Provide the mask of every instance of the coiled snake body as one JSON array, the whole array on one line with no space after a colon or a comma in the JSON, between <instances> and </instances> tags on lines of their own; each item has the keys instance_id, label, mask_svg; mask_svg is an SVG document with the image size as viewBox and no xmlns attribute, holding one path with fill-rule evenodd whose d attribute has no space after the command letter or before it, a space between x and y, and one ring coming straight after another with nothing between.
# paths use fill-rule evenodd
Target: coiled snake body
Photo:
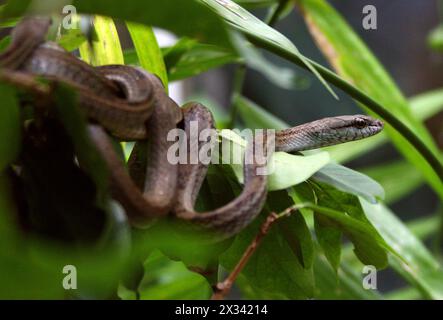
<instances>
[{"instance_id":1,"label":"coiled snake body","mask_svg":"<svg viewBox=\"0 0 443 320\"><path fill-rule=\"evenodd\" d=\"M116 65L95 68L83 62L54 44L44 41L50 22L48 18L26 18L14 29L11 44L0 56L0 80L8 81L25 88L31 88L37 75L55 81L67 83L78 92L81 111L92 121L88 128L88 132L109 168L113 195L122 204L131 220L135 225L169 214L203 228L215 232L214 239L223 239L238 233L254 219L263 207L267 192L267 176L257 174L257 170L266 165L255 160L244 164L244 188L239 196L224 206L209 212L199 213L194 210L194 205L207 171L207 165L200 162L196 164L172 164L167 161L167 153L173 142L167 140L168 132L180 125L189 133L191 121L198 121L200 131L214 128L214 123L210 110L198 103L190 103L181 108L165 94L161 81L153 75L139 68ZM321 119L275 133L275 150L280 151L301 151L365 138L380 132L383 126L382 122L363 115L355 115ZM114 151L108 133L123 140L148 140L149 160L145 168L141 166L140 152L134 152L129 161L129 175L121 160ZM260 144L264 145L264 154L267 150L266 136L260 140L256 137L247 144L246 152L251 152ZM198 142L200 148L206 142Z\"/></svg>"}]
</instances>

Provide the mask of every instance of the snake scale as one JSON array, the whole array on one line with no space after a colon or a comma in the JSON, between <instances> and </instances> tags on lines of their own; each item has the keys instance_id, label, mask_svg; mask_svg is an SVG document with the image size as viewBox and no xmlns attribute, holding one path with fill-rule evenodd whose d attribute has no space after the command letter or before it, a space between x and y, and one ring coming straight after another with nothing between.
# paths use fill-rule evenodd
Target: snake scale
<instances>
[{"instance_id":1,"label":"snake scale","mask_svg":"<svg viewBox=\"0 0 443 320\"><path fill-rule=\"evenodd\" d=\"M214 234L214 239L225 239L238 233L250 223L262 209L267 195L267 176L256 173L266 165L255 160L243 164L244 178L244 187L240 195L224 206L208 212L196 212L194 206L200 189L207 173L208 165L204 163L172 164L167 160L167 152L173 142L167 140L167 135L170 130L181 126L189 134L191 122L196 121L200 131L216 127L212 115L206 107L198 103L189 103L181 108L167 95L161 82L157 77L140 68L120 65L92 67L57 45L45 40L51 19L39 17L26 17L13 29L11 45L0 55L0 79L31 90L37 83L37 76L56 82L66 83L78 92L80 110L90 121L88 133L108 166L113 197L122 204L133 224L140 225L154 218L170 215ZM326 118L275 132L275 150L288 152L307 150L362 139L380 132L383 127L382 122L365 115L354 115ZM124 140L146 140L147 148L134 151L128 163L129 171L115 152L109 135ZM246 152L253 152L261 143L266 157L268 151L265 137L255 137L246 145ZM149 150L147 165L139 155ZM198 148L202 148L207 141L198 141Z\"/></svg>"}]
</instances>

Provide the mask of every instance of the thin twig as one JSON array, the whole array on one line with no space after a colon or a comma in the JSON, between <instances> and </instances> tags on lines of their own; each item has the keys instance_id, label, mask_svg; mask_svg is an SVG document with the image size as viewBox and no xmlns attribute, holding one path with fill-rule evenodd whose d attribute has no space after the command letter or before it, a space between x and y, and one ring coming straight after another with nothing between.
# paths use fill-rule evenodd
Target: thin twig
<instances>
[{"instance_id":1,"label":"thin twig","mask_svg":"<svg viewBox=\"0 0 443 320\"><path fill-rule=\"evenodd\" d=\"M297 210L304 206L304 204L291 206L277 215L274 211L269 215L260 228L259 232L245 251L237 264L227 278L223 281L218 283L215 287L211 300L223 300L229 293L238 276L244 268L247 263L253 254L257 249L264 238L267 234L274 223L279 219L290 215Z\"/></svg>"}]
</instances>

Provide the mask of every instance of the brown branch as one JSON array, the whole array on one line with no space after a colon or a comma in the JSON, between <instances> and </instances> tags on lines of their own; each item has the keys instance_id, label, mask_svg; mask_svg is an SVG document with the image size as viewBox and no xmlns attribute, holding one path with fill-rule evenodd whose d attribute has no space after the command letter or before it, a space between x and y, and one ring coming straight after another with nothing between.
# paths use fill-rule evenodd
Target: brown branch
<instances>
[{"instance_id":1,"label":"brown branch","mask_svg":"<svg viewBox=\"0 0 443 320\"><path fill-rule=\"evenodd\" d=\"M220 282L215 286L213 296L212 294L211 300L223 300L229 293L232 287L238 276L245 266L253 254L257 249L263 239L269 231L272 226L277 220L286 216L290 216L294 212L299 209L305 206L305 204L300 204L289 207L277 215L274 211L269 215L262 225L259 232L248 247L243 254L241 258L233 270L229 275L224 281Z\"/></svg>"},{"instance_id":2,"label":"brown branch","mask_svg":"<svg viewBox=\"0 0 443 320\"><path fill-rule=\"evenodd\" d=\"M267 218L261 227L259 232L256 236L243 254L241 258L233 270L229 275L223 282L219 282L216 286L213 294L210 300L223 300L231 290L232 286L237 278L239 274L243 269L253 254L254 253L274 222L278 219L278 215L276 213L272 212Z\"/></svg>"}]
</instances>

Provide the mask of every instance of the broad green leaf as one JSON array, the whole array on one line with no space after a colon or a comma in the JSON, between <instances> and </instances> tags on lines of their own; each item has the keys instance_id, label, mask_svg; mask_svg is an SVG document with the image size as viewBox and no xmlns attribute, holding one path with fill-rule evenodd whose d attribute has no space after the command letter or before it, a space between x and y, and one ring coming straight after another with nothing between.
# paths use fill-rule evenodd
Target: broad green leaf
<instances>
[{"instance_id":1,"label":"broad green leaf","mask_svg":"<svg viewBox=\"0 0 443 320\"><path fill-rule=\"evenodd\" d=\"M131 0L127 0L123 6L120 0L97 0L93 1L81 0L74 0L73 5L82 13L88 13L104 15L129 21L141 23L147 25L160 27L171 31L179 36L186 36L195 38L202 42L207 43L217 44L228 47L230 46L228 35L220 19L214 14L203 6L196 0L175 0L161 1L147 0L143 1Z\"/></svg>"},{"instance_id":2,"label":"broad green leaf","mask_svg":"<svg viewBox=\"0 0 443 320\"><path fill-rule=\"evenodd\" d=\"M293 155L283 152L274 152L268 165L268 171L270 174L268 181L268 190L273 191L285 189L309 179L312 175L323 167L329 163L329 155L323 152L314 154L309 156L301 156ZM231 147L231 152L244 152L244 148L247 142L239 135L231 130L224 129L220 131L220 137L221 137L230 141L241 148ZM243 182L243 173L241 163L230 163L240 182ZM234 159L240 159L242 155L233 155Z\"/></svg>"},{"instance_id":3,"label":"broad green leaf","mask_svg":"<svg viewBox=\"0 0 443 320\"><path fill-rule=\"evenodd\" d=\"M154 251L144 263L145 275L142 280L139 287L140 299L147 300L184 299L196 299L200 300L209 298L212 292L210 285L203 276L187 269L185 265L181 262L174 262L166 257L158 251Z\"/></svg>"},{"instance_id":4,"label":"broad green leaf","mask_svg":"<svg viewBox=\"0 0 443 320\"><path fill-rule=\"evenodd\" d=\"M314 250L314 243L308 226L305 220L303 215L297 211L290 216L285 222L280 225L280 229L285 239L290 246L294 254L299 257L299 261L303 264L302 265L305 269L309 269L313 267L315 253Z\"/></svg>"},{"instance_id":5,"label":"broad green leaf","mask_svg":"<svg viewBox=\"0 0 443 320\"><path fill-rule=\"evenodd\" d=\"M155 26L169 30L179 36L186 36L197 39L202 42L216 44L226 47L230 47L230 41L226 30L220 18L215 14L206 8L197 0L172 0L164 1L146 0L142 1L134 0L127 0L123 6L120 0L97 0L93 1L85 0L81 0L39 1L23 0L21 1L9 1L7 5L2 12L2 18L15 18L24 14L29 7L31 2L34 4L31 7L34 13L41 14L50 14L56 12L62 12L63 5L71 4L81 13L92 14L112 17L128 21L136 22L151 26Z\"/></svg>"},{"instance_id":6,"label":"broad green leaf","mask_svg":"<svg viewBox=\"0 0 443 320\"><path fill-rule=\"evenodd\" d=\"M382 239L366 217L356 196L342 192L327 185L316 183L313 186L316 196L316 202L320 207L339 212L341 212L342 218L346 218L350 217L362 223L367 230L365 235L361 234L362 239L355 230L349 230L350 227L336 220L337 217L328 216L325 212L314 210L315 229L319 243L332 267L336 270L340 263L340 258L342 242L341 239L342 233L346 234L354 244L356 254L362 262L372 261L372 263L383 267L387 262L386 254L383 248L387 247ZM294 188L290 193L296 201L297 197L301 197Z\"/></svg>"},{"instance_id":7,"label":"broad green leaf","mask_svg":"<svg viewBox=\"0 0 443 320\"><path fill-rule=\"evenodd\" d=\"M401 275L422 292L427 298L438 299L443 299L443 269L428 250L388 208L381 204L371 204L361 199L362 206L368 218L391 248L396 251L401 260L395 255L391 257L390 262L391 266Z\"/></svg>"},{"instance_id":8,"label":"broad green leaf","mask_svg":"<svg viewBox=\"0 0 443 320\"><path fill-rule=\"evenodd\" d=\"M344 192L350 193L364 198L373 203L377 201L376 198L383 199L385 195L385 192L382 186L376 181L361 173L334 163L330 163L314 175L314 179L322 182L327 183Z\"/></svg>"},{"instance_id":9,"label":"broad green leaf","mask_svg":"<svg viewBox=\"0 0 443 320\"><path fill-rule=\"evenodd\" d=\"M426 161L424 153L420 153L406 138L387 124L385 130L398 150L422 172L433 189L443 198L443 181L439 178L438 171L442 168L433 168L429 162L432 153L432 158L437 158L441 165L441 160L438 150L429 133L421 122L414 117L409 108L406 100L386 71L356 34L336 11L326 2L322 0L297 0L307 22L311 32L319 44L319 46L335 69L346 79L365 92L384 106L389 106L389 110L383 110L395 115L398 120L402 122L404 126L409 128L425 144L426 152L430 153L426 155L428 161Z\"/></svg>"},{"instance_id":10,"label":"broad green leaf","mask_svg":"<svg viewBox=\"0 0 443 320\"><path fill-rule=\"evenodd\" d=\"M321 214L328 218L335 223L350 240L354 246L354 251L359 260L365 264L373 265L380 269L386 268L388 262L387 257L386 250L390 249L383 239L371 225L355 218L347 215L343 212L328 208L315 205L307 205L307 207L312 209L317 213Z\"/></svg>"},{"instance_id":11,"label":"broad green leaf","mask_svg":"<svg viewBox=\"0 0 443 320\"><path fill-rule=\"evenodd\" d=\"M269 176L268 188L270 191L285 189L307 180L314 174L326 166L330 161L328 153L322 152L307 156L298 156L276 151L273 156L273 173Z\"/></svg>"},{"instance_id":12,"label":"broad green leaf","mask_svg":"<svg viewBox=\"0 0 443 320\"><path fill-rule=\"evenodd\" d=\"M127 27L131 36L140 64L144 69L158 76L162 81L166 89L167 88L168 82L168 78L163 60L161 51L158 45L157 40L153 31L152 28L141 24L128 22Z\"/></svg>"},{"instance_id":13,"label":"broad green leaf","mask_svg":"<svg viewBox=\"0 0 443 320\"><path fill-rule=\"evenodd\" d=\"M0 109L0 173L4 170L6 166L10 164L16 157L20 149L21 141L21 124L19 106L15 94L15 89L8 85L0 83L0 100L2 105Z\"/></svg>"},{"instance_id":14,"label":"broad green leaf","mask_svg":"<svg viewBox=\"0 0 443 320\"><path fill-rule=\"evenodd\" d=\"M337 96L329 85L318 72L303 55L301 55L299 51L291 41L283 35L260 20L243 8L231 0L198 0L207 6L225 20L226 23L236 30L244 34L248 37L258 39L262 42L272 46L277 46L282 50L298 57L304 64L321 82L334 97L337 98Z\"/></svg>"},{"instance_id":15,"label":"broad green leaf","mask_svg":"<svg viewBox=\"0 0 443 320\"><path fill-rule=\"evenodd\" d=\"M316 237L319 244L323 251L326 258L336 273L340 265L342 240L343 233L329 218L325 217L320 214L314 214L314 224Z\"/></svg>"},{"instance_id":16,"label":"broad green leaf","mask_svg":"<svg viewBox=\"0 0 443 320\"><path fill-rule=\"evenodd\" d=\"M314 266L315 288L314 299L321 299L380 299L381 297L376 291L364 289L362 285L362 274L360 270L346 261L341 261L339 268L335 270L331 267L330 262L322 256L316 253ZM313 202L312 188L307 185L304 189L299 185L290 193L296 203ZM310 209L306 208L299 209L305 217L310 216ZM341 247L342 243L340 243L337 251L341 253ZM335 252L329 252L328 255L333 255ZM316 233L317 240L319 240L319 234ZM321 247L327 248L327 243ZM317 246L316 251L319 251ZM305 191L309 192L307 195ZM338 248L332 248L334 250Z\"/></svg>"},{"instance_id":17,"label":"broad green leaf","mask_svg":"<svg viewBox=\"0 0 443 320\"><path fill-rule=\"evenodd\" d=\"M93 23L93 29L94 35L92 41L92 45L88 42L82 44L79 49L82 58L87 62L95 66L98 66L110 64L124 64L124 59L118 35L114 22L111 18L100 16L94 16Z\"/></svg>"}]
</instances>

